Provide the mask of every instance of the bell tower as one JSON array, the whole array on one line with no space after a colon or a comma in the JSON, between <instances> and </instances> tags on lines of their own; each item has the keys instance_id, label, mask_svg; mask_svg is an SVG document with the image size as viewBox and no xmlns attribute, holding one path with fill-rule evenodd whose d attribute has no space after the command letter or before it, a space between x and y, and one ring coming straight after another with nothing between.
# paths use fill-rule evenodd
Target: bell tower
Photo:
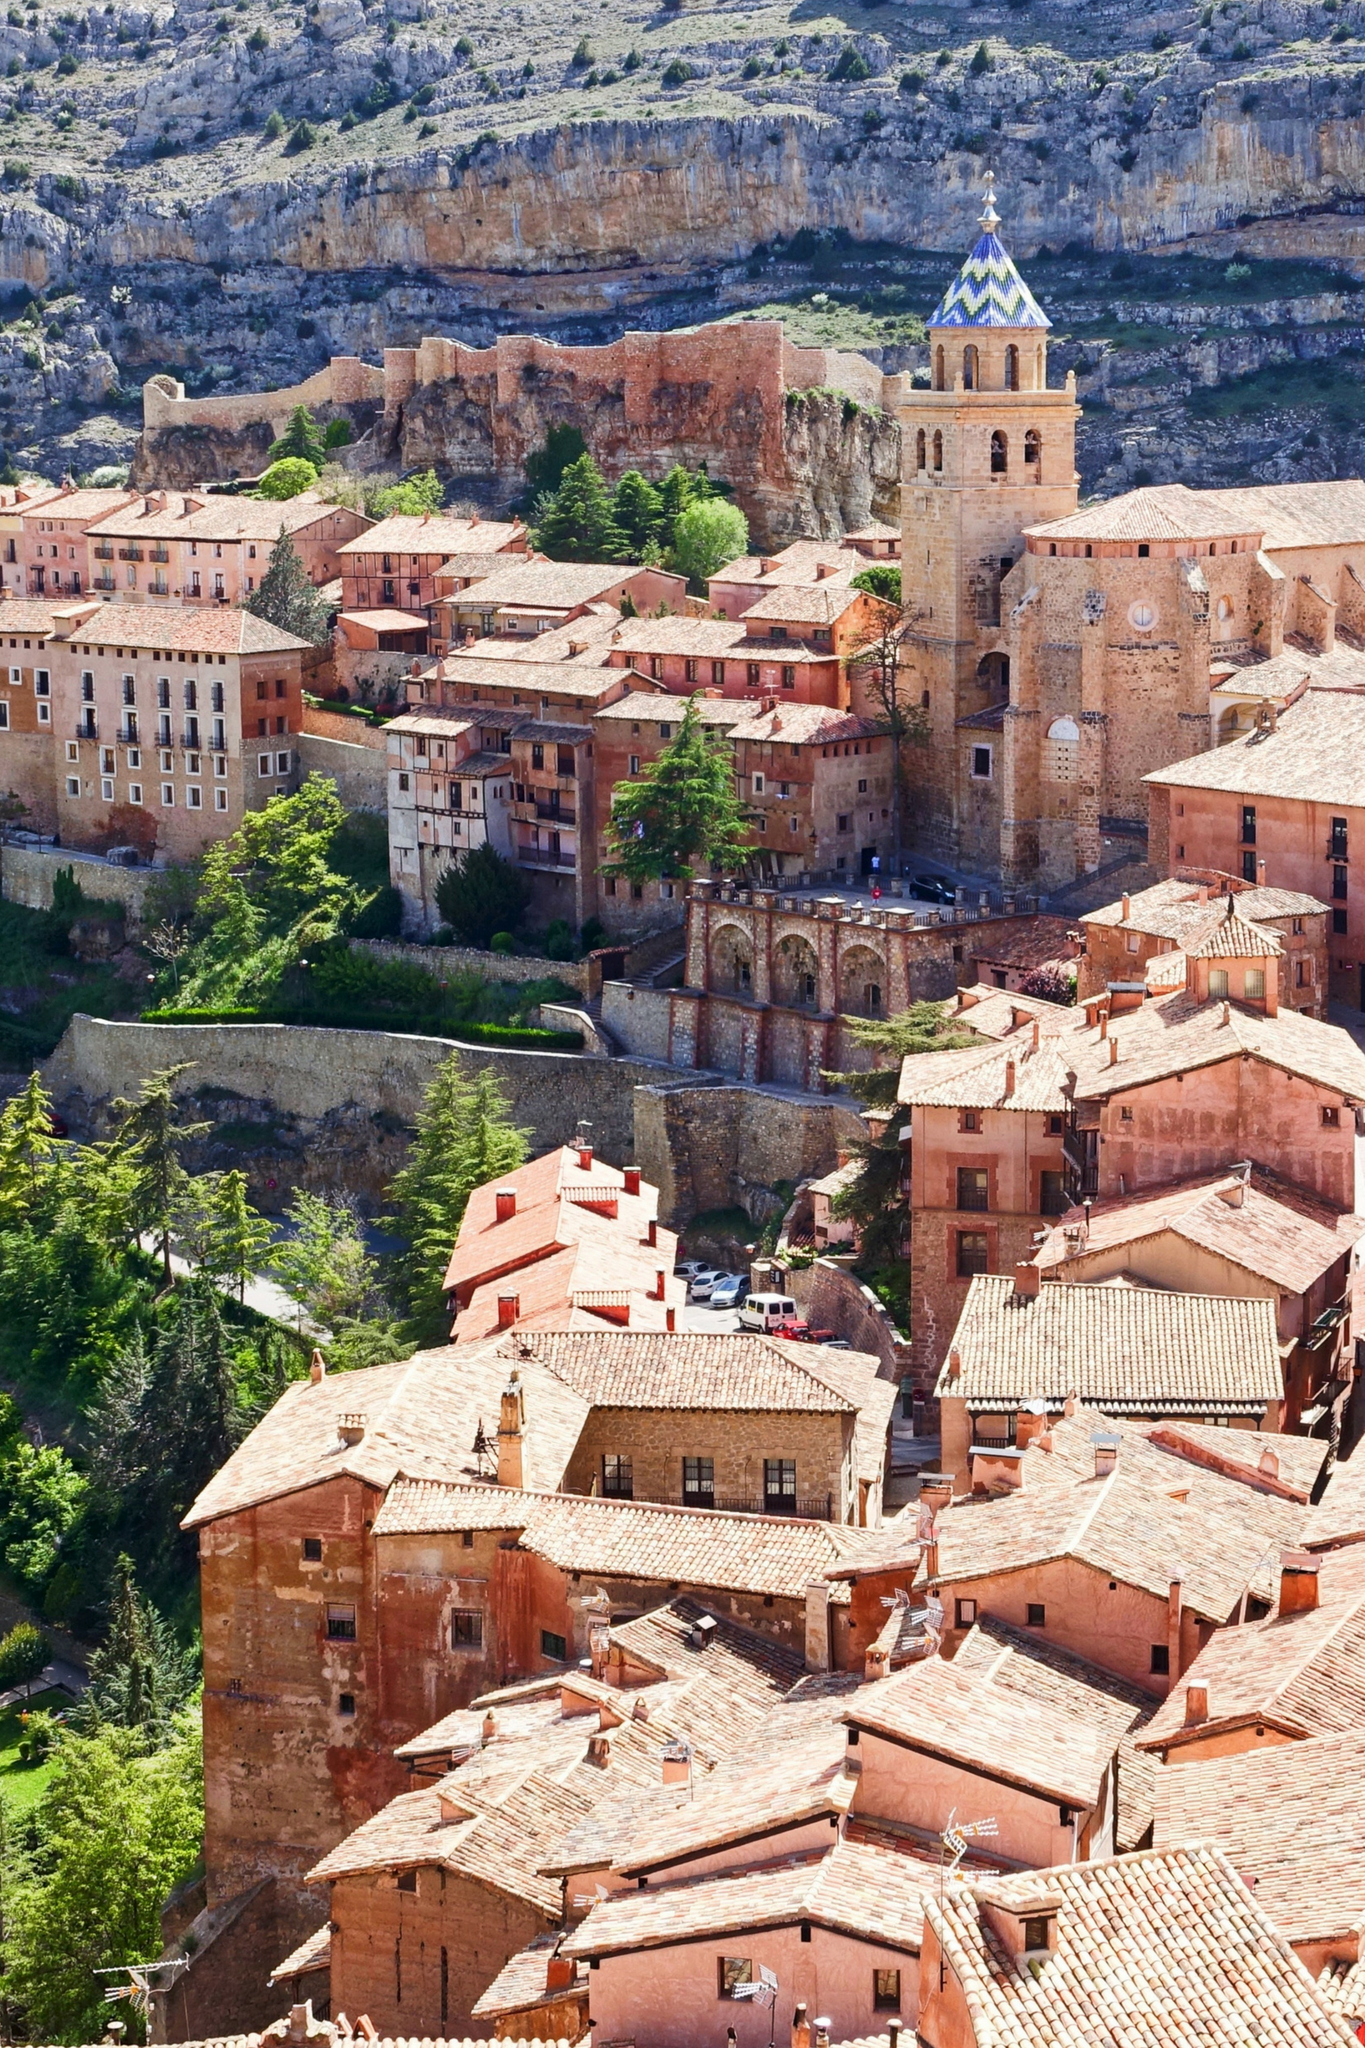
<instances>
[{"instance_id":1,"label":"bell tower","mask_svg":"<svg viewBox=\"0 0 1365 2048\"><path fill-rule=\"evenodd\" d=\"M999 239L993 180L988 179L979 239L929 321L930 387L914 389L899 409L902 434L902 592L909 628L901 658L912 676L908 699L929 721L930 746L912 768L920 799L921 843L972 866L998 870L1003 708L1009 697L1008 637L1001 620L1001 582L1022 554L1024 528L1062 517L1076 508L1075 425L1079 415L1073 372L1061 390L1047 389L1047 320Z\"/></svg>"}]
</instances>

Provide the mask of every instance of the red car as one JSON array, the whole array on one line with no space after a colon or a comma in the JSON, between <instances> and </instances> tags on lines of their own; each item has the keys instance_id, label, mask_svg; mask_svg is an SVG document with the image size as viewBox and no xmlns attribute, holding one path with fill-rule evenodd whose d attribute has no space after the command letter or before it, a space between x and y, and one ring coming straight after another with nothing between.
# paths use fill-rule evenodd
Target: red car
<instances>
[{"instance_id":1,"label":"red car","mask_svg":"<svg viewBox=\"0 0 1365 2048\"><path fill-rule=\"evenodd\" d=\"M771 1334L776 1337L789 1340L820 1344L830 1341L838 1333L820 1328L814 1328L803 1319L792 1319L776 1326Z\"/></svg>"}]
</instances>

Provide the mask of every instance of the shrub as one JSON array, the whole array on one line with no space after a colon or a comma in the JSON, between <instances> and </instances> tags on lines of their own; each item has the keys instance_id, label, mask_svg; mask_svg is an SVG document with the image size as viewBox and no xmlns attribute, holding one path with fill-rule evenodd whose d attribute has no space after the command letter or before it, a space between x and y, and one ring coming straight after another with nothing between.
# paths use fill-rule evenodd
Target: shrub
<instances>
[{"instance_id":1,"label":"shrub","mask_svg":"<svg viewBox=\"0 0 1365 2048\"><path fill-rule=\"evenodd\" d=\"M968 67L972 76L981 76L995 68L987 44L983 39L978 45Z\"/></svg>"},{"instance_id":2,"label":"shrub","mask_svg":"<svg viewBox=\"0 0 1365 2048\"><path fill-rule=\"evenodd\" d=\"M70 76L78 70L78 59L74 54L68 51L63 53L56 66L56 72L58 76Z\"/></svg>"},{"instance_id":3,"label":"shrub","mask_svg":"<svg viewBox=\"0 0 1365 2048\"><path fill-rule=\"evenodd\" d=\"M1169 33L1163 30L1158 30L1151 36L1150 45L1153 50L1159 52L1172 47L1174 39Z\"/></svg>"},{"instance_id":4,"label":"shrub","mask_svg":"<svg viewBox=\"0 0 1365 2048\"><path fill-rule=\"evenodd\" d=\"M389 884L376 891L349 928L355 937L373 939L399 936L402 928L403 900L400 892Z\"/></svg>"},{"instance_id":5,"label":"shrub","mask_svg":"<svg viewBox=\"0 0 1365 2048\"><path fill-rule=\"evenodd\" d=\"M262 53L269 45L269 37L264 28L258 25L246 39L246 48L254 53Z\"/></svg>"},{"instance_id":6,"label":"shrub","mask_svg":"<svg viewBox=\"0 0 1365 2048\"><path fill-rule=\"evenodd\" d=\"M898 564L887 562L875 562L856 574L852 580L853 587L898 605L902 602L901 568Z\"/></svg>"},{"instance_id":7,"label":"shrub","mask_svg":"<svg viewBox=\"0 0 1365 2048\"><path fill-rule=\"evenodd\" d=\"M474 55L474 45L467 34L462 34L454 45L455 53L466 60Z\"/></svg>"},{"instance_id":8,"label":"shrub","mask_svg":"<svg viewBox=\"0 0 1365 2048\"><path fill-rule=\"evenodd\" d=\"M302 119L296 123L286 146L289 153L299 153L310 149L315 146L318 138L317 130L308 120Z\"/></svg>"},{"instance_id":9,"label":"shrub","mask_svg":"<svg viewBox=\"0 0 1365 2048\"><path fill-rule=\"evenodd\" d=\"M661 75L661 84L668 89L686 84L694 78L695 74L692 66L680 58L675 58L670 62Z\"/></svg>"},{"instance_id":10,"label":"shrub","mask_svg":"<svg viewBox=\"0 0 1365 2048\"><path fill-rule=\"evenodd\" d=\"M899 83L899 90L909 95L917 94L923 90L926 82L925 74L916 70L908 70L902 74Z\"/></svg>"},{"instance_id":11,"label":"shrub","mask_svg":"<svg viewBox=\"0 0 1365 2048\"><path fill-rule=\"evenodd\" d=\"M529 897L529 883L522 871L488 844L468 851L445 870L436 887L436 902L440 915L466 943L486 947L493 935L519 923Z\"/></svg>"},{"instance_id":12,"label":"shrub","mask_svg":"<svg viewBox=\"0 0 1365 2048\"><path fill-rule=\"evenodd\" d=\"M854 44L846 43L830 70L829 76L833 80L843 82L860 82L872 76L871 65Z\"/></svg>"},{"instance_id":13,"label":"shrub","mask_svg":"<svg viewBox=\"0 0 1365 2048\"><path fill-rule=\"evenodd\" d=\"M589 38L585 34L577 44L570 60L572 68L584 70L590 67L594 60L594 55Z\"/></svg>"},{"instance_id":14,"label":"shrub","mask_svg":"<svg viewBox=\"0 0 1365 2048\"><path fill-rule=\"evenodd\" d=\"M290 499L309 489L317 481L318 471L313 464L299 457L287 457L270 465L260 479L256 493L259 498L276 501Z\"/></svg>"},{"instance_id":15,"label":"shrub","mask_svg":"<svg viewBox=\"0 0 1365 2048\"><path fill-rule=\"evenodd\" d=\"M277 108L271 112L264 125L262 131L263 137L267 140L275 140L284 134L286 125L282 115Z\"/></svg>"},{"instance_id":16,"label":"shrub","mask_svg":"<svg viewBox=\"0 0 1365 2048\"><path fill-rule=\"evenodd\" d=\"M498 932L493 934L489 942L489 950L503 956L513 955L516 951L516 941L512 934L507 932Z\"/></svg>"},{"instance_id":17,"label":"shrub","mask_svg":"<svg viewBox=\"0 0 1365 2048\"><path fill-rule=\"evenodd\" d=\"M47 1638L32 1624L22 1622L15 1625L0 1643L0 1692L22 1685L28 1688L44 1669L50 1658L50 1648Z\"/></svg>"}]
</instances>

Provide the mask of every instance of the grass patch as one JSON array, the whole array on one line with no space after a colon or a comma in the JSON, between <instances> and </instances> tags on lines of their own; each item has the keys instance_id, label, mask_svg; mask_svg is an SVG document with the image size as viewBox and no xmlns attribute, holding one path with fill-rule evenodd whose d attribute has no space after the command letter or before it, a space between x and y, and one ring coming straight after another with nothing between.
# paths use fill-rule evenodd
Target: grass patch
<instances>
[{"instance_id":1,"label":"grass patch","mask_svg":"<svg viewBox=\"0 0 1365 2048\"><path fill-rule=\"evenodd\" d=\"M829 299L822 305L800 295L771 301L737 316L746 320L783 321L790 339L798 346L856 348L861 345L912 344L925 340L924 320L919 313L900 309L890 300L888 292L870 288L853 300Z\"/></svg>"},{"instance_id":2,"label":"grass patch","mask_svg":"<svg viewBox=\"0 0 1365 2048\"><path fill-rule=\"evenodd\" d=\"M1365 418L1365 385L1360 376L1365 359L1357 354L1310 362L1296 360L1268 365L1249 375L1214 387L1197 387L1187 402L1194 416L1207 419L1261 416L1268 410L1309 409L1326 412L1340 424L1354 424Z\"/></svg>"},{"instance_id":3,"label":"grass patch","mask_svg":"<svg viewBox=\"0 0 1365 2048\"><path fill-rule=\"evenodd\" d=\"M36 1766L21 1759L19 1749L25 1734L23 1716L26 1711L39 1710L55 1713L65 1710L72 1704L68 1695L60 1689L34 1692L32 1699L0 1711L0 1801L11 1818L27 1814L40 1801L52 1774L54 1759L50 1756Z\"/></svg>"},{"instance_id":4,"label":"grass patch","mask_svg":"<svg viewBox=\"0 0 1365 2048\"><path fill-rule=\"evenodd\" d=\"M76 1010L98 1017L135 1017L139 1007L139 993L107 965L83 963L71 955L62 921L51 914L0 901L0 1067L24 1071L56 1046Z\"/></svg>"}]
</instances>

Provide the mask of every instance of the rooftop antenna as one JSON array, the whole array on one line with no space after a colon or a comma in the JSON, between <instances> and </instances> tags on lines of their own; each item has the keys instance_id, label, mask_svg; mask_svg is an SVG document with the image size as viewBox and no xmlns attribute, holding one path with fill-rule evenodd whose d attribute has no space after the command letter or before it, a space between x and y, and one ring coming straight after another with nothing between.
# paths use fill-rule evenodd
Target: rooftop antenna
<instances>
[{"instance_id":1,"label":"rooftop antenna","mask_svg":"<svg viewBox=\"0 0 1365 2048\"><path fill-rule=\"evenodd\" d=\"M127 1974L128 1982L104 1989L104 2001L112 2003L128 2001L144 2019L150 2018L152 1998L157 1991L166 1991L189 1966L189 1957L179 1956L160 1961L153 1961L95 1969L92 1974L116 1976ZM151 1982L153 1973L167 1973L156 1987Z\"/></svg>"},{"instance_id":2,"label":"rooftop antenna","mask_svg":"<svg viewBox=\"0 0 1365 2048\"><path fill-rule=\"evenodd\" d=\"M769 2048L774 2048L776 1999L779 1983L777 1976L768 1966L760 1964L758 1979L732 1985L731 1996L736 1999L750 1999L760 2005L767 2005L770 2010L770 2031Z\"/></svg>"},{"instance_id":3,"label":"rooftop antenna","mask_svg":"<svg viewBox=\"0 0 1365 2048\"><path fill-rule=\"evenodd\" d=\"M472 1451L477 1463L480 1478L490 1476L487 1468L493 1465L495 1457L495 1447L493 1441L488 1437L480 1416L478 1422Z\"/></svg>"},{"instance_id":4,"label":"rooftop antenna","mask_svg":"<svg viewBox=\"0 0 1365 2048\"><path fill-rule=\"evenodd\" d=\"M576 1908L591 1908L597 1903L608 1898L609 1894L607 1888L599 1882L591 1894L578 1894L572 1895L571 1902Z\"/></svg>"},{"instance_id":5,"label":"rooftop antenna","mask_svg":"<svg viewBox=\"0 0 1365 2048\"><path fill-rule=\"evenodd\" d=\"M939 1902L942 1906L945 1883L954 1882L968 1850L969 1840L997 1836L1000 1831L996 1817L987 1817L974 1821L957 1824L955 1807L950 1813L948 1825L940 1837ZM952 1862L945 1862L945 1853L952 1850Z\"/></svg>"}]
</instances>

